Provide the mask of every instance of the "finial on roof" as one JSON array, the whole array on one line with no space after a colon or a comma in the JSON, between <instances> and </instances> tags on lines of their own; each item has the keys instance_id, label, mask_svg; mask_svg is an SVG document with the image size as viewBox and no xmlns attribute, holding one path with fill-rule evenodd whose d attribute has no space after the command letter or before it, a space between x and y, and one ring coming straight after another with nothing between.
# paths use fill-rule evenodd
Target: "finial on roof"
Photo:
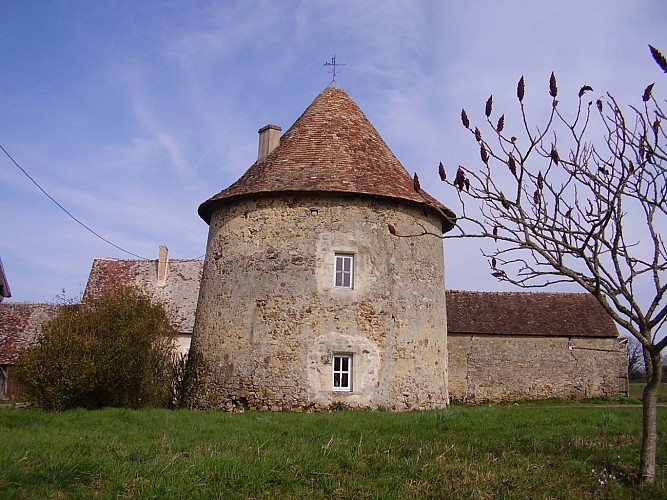
<instances>
[{"instance_id":1,"label":"finial on roof","mask_svg":"<svg viewBox=\"0 0 667 500\"><path fill-rule=\"evenodd\" d=\"M331 71L328 72L333 74L333 80L331 81L335 82L335 79L337 71L337 67L340 66L345 66L346 64L336 62L336 55L335 55L331 58L331 62L325 62L323 66L331 66L333 67Z\"/></svg>"}]
</instances>

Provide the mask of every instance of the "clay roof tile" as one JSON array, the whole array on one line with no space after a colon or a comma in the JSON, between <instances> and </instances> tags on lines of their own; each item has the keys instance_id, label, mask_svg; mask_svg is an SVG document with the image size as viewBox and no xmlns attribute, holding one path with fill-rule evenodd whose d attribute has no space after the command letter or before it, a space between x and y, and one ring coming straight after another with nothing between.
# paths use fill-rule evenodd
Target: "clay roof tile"
<instances>
[{"instance_id":1,"label":"clay roof tile","mask_svg":"<svg viewBox=\"0 0 667 500\"><path fill-rule=\"evenodd\" d=\"M446 298L448 334L530 335L572 337L618 337L618 332L612 319L592 295L585 293L546 293L457 291L447 290Z\"/></svg>"},{"instance_id":2,"label":"clay roof tile","mask_svg":"<svg viewBox=\"0 0 667 500\"><path fill-rule=\"evenodd\" d=\"M197 301L203 266L203 261L174 259L169 260L167 275L164 287L157 285L157 272L158 262L154 260L143 260L100 258L94 258L83 298L84 302L101 296L112 291L119 286L127 286L133 288L165 306L172 325L179 333L191 333L193 329Z\"/></svg>"},{"instance_id":3,"label":"clay roof tile","mask_svg":"<svg viewBox=\"0 0 667 500\"><path fill-rule=\"evenodd\" d=\"M51 304L23 303L10 303L2 302L0 306L0 365L13 364L21 351L34 345L42 331L42 327L56 315L59 306Z\"/></svg>"},{"instance_id":4,"label":"clay roof tile","mask_svg":"<svg viewBox=\"0 0 667 500\"><path fill-rule=\"evenodd\" d=\"M332 192L349 193L387 197L421 204L425 202L439 209L443 219L444 231L453 228L455 214L423 190L417 192L414 187L413 178L401 164L357 105L345 91L337 87L330 86L323 90L292 126L280 139L279 145L261 162L253 164L235 183L200 205L199 214L208 224L214 207L239 197L280 192Z\"/></svg>"}]
</instances>

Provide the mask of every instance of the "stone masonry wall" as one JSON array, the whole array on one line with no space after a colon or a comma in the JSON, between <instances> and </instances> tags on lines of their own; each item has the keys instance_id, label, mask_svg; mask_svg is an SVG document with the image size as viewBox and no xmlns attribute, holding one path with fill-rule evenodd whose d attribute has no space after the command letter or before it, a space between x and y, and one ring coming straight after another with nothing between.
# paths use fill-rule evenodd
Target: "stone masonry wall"
<instances>
[{"instance_id":1,"label":"stone masonry wall","mask_svg":"<svg viewBox=\"0 0 667 500\"><path fill-rule=\"evenodd\" d=\"M434 233L440 232L440 220L434 215L424 216L420 207L366 196L341 197L309 195L246 199L217 210L212 217L192 344L196 383L190 402L193 407L226 409L292 410L323 409L337 401L351 407L384 407L397 410L443 407L448 401L443 249L441 240L435 237L399 238L391 236L386 225L392 223L401 234L419 234L425 228ZM352 389L349 393L332 391L332 354L352 354ZM355 264L354 290L334 288L335 253L354 254Z\"/></svg>"},{"instance_id":2,"label":"stone masonry wall","mask_svg":"<svg viewBox=\"0 0 667 500\"><path fill-rule=\"evenodd\" d=\"M595 338L495 335L448 334L449 370L449 389L452 399L466 402L507 401L522 399L612 397L627 395L628 385L626 366L624 362L625 350L616 338Z\"/></svg>"}]
</instances>

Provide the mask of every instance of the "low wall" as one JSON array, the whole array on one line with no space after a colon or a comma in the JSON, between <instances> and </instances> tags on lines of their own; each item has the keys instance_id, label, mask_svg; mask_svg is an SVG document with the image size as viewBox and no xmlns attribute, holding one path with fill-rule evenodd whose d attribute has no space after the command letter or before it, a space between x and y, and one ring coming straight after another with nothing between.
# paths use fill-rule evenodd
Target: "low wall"
<instances>
[{"instance_id":1,"label":"low wall","mask_svg":"<svg viewBox=\"0 0 667 500\"><path fill-rule=\"evenodd\" d=\"M468 402L505 401L525 399L562 398L616 397L627 395L628 385L625 347L615 338L591 338L531 336L454 334L450 332L448 336L449 368L449 390L451 399Z\"/></svg>"}]
</instances>

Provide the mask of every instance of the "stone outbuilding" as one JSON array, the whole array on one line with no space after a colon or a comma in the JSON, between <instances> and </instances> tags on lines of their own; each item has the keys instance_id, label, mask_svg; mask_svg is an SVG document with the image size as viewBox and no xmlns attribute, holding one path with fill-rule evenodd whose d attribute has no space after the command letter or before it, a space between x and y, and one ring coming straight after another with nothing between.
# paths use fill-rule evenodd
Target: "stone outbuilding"
<instances>
[{"instance_id":1,"label":"stone outbuilding","mask_svg":"<svg viewBox=\"0 0 667 500\"><path fill-rule=\"evenodd\" d=\"M237 182L200 205L199 214L210 226L192 345L195 384L190 403L198 408L296 410L328 407L333 404L399 410L444 407L448 402L443 243L439 237L398 238L391 235L387 226L392 223L400 234L441 233L452 228L455 217L451 211L419 188L350 96L334 84L323 90L290 129L280 138L280 127L269 125L260 130L258 159Z\"/></svg>"},{"instance_id":2,"label":"stone outbuilding","mask_svg":"<svg viewBox=\"0 0 667 500\"><path fill-rule=\"evenodd\" d=\"M200 260L169 259L167 245L160 245L158 260L148 260L101 258L94 258L82 301L89 300L107 293L119 286L132 287L165 307L171 323L178 333L177 348L179 352L184 353L188 351L193 330L195 313L202 271L202 264Z\"/></svg>"},{"instance_id":3,"label":"stone outbuilding","mask_svg":"<svg viewBox=\"0 0 667 500\"><path fill-rule=\"evenodd\" d=\"M628 394L627 352L625 339L619 339L615 323L592 295L579 293L548 293L447 291L449 368L449 389L452 399L465 402L508 401L524 399L616 397Z\"/></svg>"}]
</instances>

